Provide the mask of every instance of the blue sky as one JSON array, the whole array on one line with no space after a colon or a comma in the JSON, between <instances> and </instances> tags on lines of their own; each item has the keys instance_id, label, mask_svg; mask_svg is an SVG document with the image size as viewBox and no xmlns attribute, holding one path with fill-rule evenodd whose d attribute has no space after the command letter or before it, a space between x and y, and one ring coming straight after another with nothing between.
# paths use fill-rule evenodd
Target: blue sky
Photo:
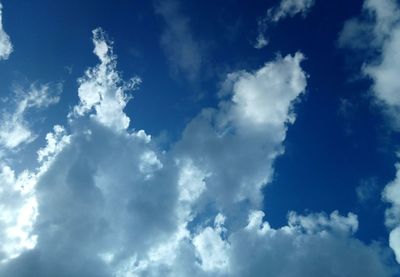
<instances>
[{"instance_id":1,"label":"blue sky","mask_svg":"<svg viewBox=\"0 0 400 277\"><path fill-rule=\"evenodd\" d=\"M1 0L0 29L0 276L11 276L319 276L400 276L400 164L398 158L400 91L400 57L396 50L400 45L400 4L395 0L326 1L318 0L190 1L170 0L136 1L61 0L13 1Z\"/></svg>"}]
</instances>

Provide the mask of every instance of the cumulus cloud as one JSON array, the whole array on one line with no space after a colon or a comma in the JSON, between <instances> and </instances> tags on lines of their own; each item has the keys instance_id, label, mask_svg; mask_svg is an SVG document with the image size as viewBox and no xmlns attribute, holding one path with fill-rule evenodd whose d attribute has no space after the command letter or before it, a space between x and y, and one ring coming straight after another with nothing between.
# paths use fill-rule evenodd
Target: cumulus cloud
<instances>
[{"instance_id":1,"label":"cumulus cloud","mask_svg":"<svg viewBox=\"0 0 400 277\"><path fill-rule=\"evenodd\" d=\"M267 10L267 15L262 18L258 21L258 35L255 42L254 46L257 50L263 48L268 45L268 39L266 35L268 28L272 23L276 23L288 17L293 17L300 13L304 17L306 16L314 5L316 0L281 0L280 4Z\"/></svg>"},{"instance_id":2,"label":"cumulus cloud","mask_svg":"<svg viewBox=\"0 0 400 277\"><path fill-rule=\"evenodd\" d=\"M357 50L364 50L369 58L365 63L363 67L363 73L373 80L373 90L377 99L389 107L392 111L391 115L397 118L396 114L400 105L399 91L400 87L397 77L400 72L399 68L400 60L397 50L400 45L400 10L396 1L390 0L379 1L375 0L365 0L363 8L363 17L349 20L345 25L339 39L339 45L343 47L348 47Z\"/></svg>"},{"instance_id":3,"label":"cumulus cloud","mask_svg":"<svg viewBox=\"0 0 400 277\"><path fill-rule=\"evenodd\" d=\"M2 17L2 11L3 7L0 1L0 60L4 60L8 59L10 54L12 53L13 49L12 42L11 44L10 38L3 28Z\"/></svg>"},{"instance_id":4,"label":"cumulus cloud","mask_svg":"<svg viewBox=\"0 0 400 277\"><path fill-rule=\"evenodd\" d=\"M249 213L247 224L234 232L227 231L224 224L224 218L220 213L216 216L213 226L206 226L192 237L181 241L175 249L176 255L174 262L165 262L151 263L137 271L138 276L249 276L306 276L310 277L325 276L392 276L396 273L385 264L386 253L377 245L367 245L352 237L358 226L357 216L350 213L346 216L342 216L335 212L328 216L324 214L315 214L304 216L293 213L289 215L288 224L278 229L271 228L268 222L263 221L264 213L260 211L253 211ZM189 243L191 238L193 244ZM364 266L353 266L363 264Z\"/></svg>"},{"instance_id":5,"label":"cumulus cloud","mask_svg":"<svg viewBox=\"0 0 400 277\"><path fill-rule=\"evenodd\" d=\"M0 181L1 185L0 192L0 241L2 242L0 248L0 263L6 262L10 259L18 257L25 250L33 249L36 244L37 236L31 234L33 227L33 223L37 216L37 201L33 194L33 186L35 181L30 172L26 171L17 176L13 170L2 162L0 170Z\"/></svg>"},{"instance_id":6,"label":"cumulus cloud","mask_svg":"<svg viewBox=\"0 0 400 277\"><path fill-rule=\"evenodd\" d=\"M397 262L400 263L400 164L397 164L396 167L397 171L396 178L391 182L387 185L383 193L384 199L390 203L391 203L391 207L386 211L386 224L391 230L389 238L389 243L391 247L394 251L396 255Z\"/></svg>"},{"instance_id":7,"label":"cumulus cloud","mask_svg":"<svg viewBox=\"0 0 400 277\"><path fill-rule=\"evenodd\" d=\"M342 216L335 212L328 216L324 214L312 214L305 216L290 212L287 225L280 228L273 228L263 219L262 204L262 189L272 179L274 159L284 151L282 144L288 127L295 119L294 106L306 89L307 76L300 66L304 56L300 53L276 58L254 71L239 71L228 75L219 94L218 107L204 109L188 124L180 140L167 151L162 151L144 130L134 130L124 110L128 100L127 91L136 87L138 80L124 81L116 67L116 58L112 51L112 44L100 28L93 32L94 53L100 60L99 64L87 70L79 82L79 103L70 111L68 128L56 125L46 137L46 145L37 151L38 167L18 173L4 162L0 174L1 182L7 184L0 192L0 241L0 276L27 276L226 276L391 276L380 245L367 245L352 237L358 228L357 217L353 214ZM362 263L364 267L353 267Z\"/></svg>"},{"instance_id":8,"label":"cumulus cloud","mask_svg":"<svg viewBox=\"0 0 400 277\"><path fill-rule=\"evenodd\" d=\"M25 90L19 87L15 89L14 98L12 99L7 99L6 102L9 102L13 108L12 110L7 109L3 109L0 119L0 124L2 127L0 131L0 145L1 145L9 149L13 149L24 143L28 143L35 139L35 135L30 128L29 124L25 118L28 112L34 110L43 109L55 104L59 101L62 88L61 84L51 85L50 84L40 85L32 84L28 90Z\"/></svg>"},{"instance_id":9,"label":"cumulus cloud","mask_svg":"<svg viewBox=\"0 0 400 277\"><path fill-rule=\"evenodd\" d=\"M15 254L7 254L10 260L1 269L1 275L24 276L109 276L133 265L142 258L153 245L166 240L171 232L175 231L177 218L175 208L178 198L175 165L154 146L150 137L143 131L128 131L129 119L123 111L128 99L125 92L138 82L136 78L127 82L123 81L116 69L116 59L112 52L111 45L100 28L93 32L94 52L100 60L100 64L87 70L84 77L80 78L78 94L81 102L70 113L70 134L62 126L55 126L54 131L46 136L47 146L38 150L39 167L30 173L33 177L32 196L36 201L35 214L29 218L29 233L34 235L35 241L25 247L26 252ZM22 214L21 209L16 209L13 205L7 208L17 214ZM19 183L10 177L10 187L15 188Z\"/></svg>"},{"instance_id":10,"label":"cumulus cloud","mask_svg":"<svg viewBox=\"0 0 400 277\"><path fill-rule=\"evenodd\" d=\"M260 205L262 201L261 188L271 180L273 172L273 160L283 152L282 143L285 138L287 125L293 122L295 118L292 108L295 100L306 90L306 75L300 66L303 56L300 52L293 56L279 57L274 61L267 63L262 67L254 72L240 71L228 75L220 94L221 98L218 109L205 109L189 123L184 131L181 141L176 144L174 156L179 160L190 161L204 176L205 188L196 205L205 206L212 204L228 215L245 213L247 207L255 207Z\"/></svg>"},{"instance_id":11,"label":"cumulus cloud","mask_svg":"<svg viewBox=\"0 0 400 277\"><path fill-rule=\"evenodd\" d=\"M77 117L89 113L93 108L96 112L90 115L97 121L107 126L120 130L124 130L129 127L130 119L124 114L123 110L130 98L126 93L127 91L134 90L141 81L138 77L133 77L128 81L124 81L116 70L116 58L104 32L100 28L93 31L94 54L100 59L100 64L94 67L89 69L85 72L85 76L78 80L80 85L78 91L80 102L74 109L74 113Z\"/></svg>"}]
</instances>

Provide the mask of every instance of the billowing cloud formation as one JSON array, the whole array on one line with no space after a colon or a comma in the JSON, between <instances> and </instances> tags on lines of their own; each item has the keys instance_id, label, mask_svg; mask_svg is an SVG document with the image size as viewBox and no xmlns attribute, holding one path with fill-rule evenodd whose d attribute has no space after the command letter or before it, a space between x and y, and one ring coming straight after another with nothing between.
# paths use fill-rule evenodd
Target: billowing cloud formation
<instances>
[{"instance_id":1,"label":"billowing cloud formation","mask_svg":"<svg viewBox=\"0 0 400 277\"><path fill-rule=\"evenodd\" d=\"M329 217L323 214L315 214L307 216L300 216L294 213L290 213L288 225L277 229L271 228L267 222L263 222L264 213L260 211L252 211L249 215L246 225L234 232L230 232L224 225L225 218L220 214L216 216L213 226L204 227L191 237L181 241L172 252L174 258L169 257L163 262L157 259L136 270L138 276L261 276L305 276L310 277L325 276L329 277L338 276L393 276L394 272L382 263L382 257L386 254L381 251L378 245L374 246L367 246L361 242L351 237L358 227L357 217L353 214L343 217L334 212ZM361 264L365 266L355 266Z\"/></svg>"},{"instance_id":2,"label":"billowing cloud formation","mask_svg":"<svg viewBox=\"0 0 400 277\"><path fill-rule=\"evenodd\" d=\"M116 68L116 59L102 29L95 29L93 41L100 64L87 70L79 82L79 102L71 112L68 129L57 125L46 137L47 145L37 151L38 168L17 173L4 162L0 176L6 184L0 192L3 207L0 211L0 226L1 252L0 275L7 276L283 276L391 276L392 272L386 265L380 247L366 245L352 237L358 226L357 218L353 213L341 217L336 211L329 216L322 214L298 215L291 212L287 225L276 229L263 220L261 189L272 179L274 159L282 153L287 127L295 121L294 105L306 88L307 78L301 67L302 53L277 58L253 72L239 71L228 76L219 94L220 99L217 107L205 109L188 124L180 140L168 151L162 151L143 130L129 128L131 122L123 110L129 100L128 91L134 89L139 80L125 82ZM364 267L353 267L362 263Z\"/></svg>"},{"instance_id":3,"label":"billowing cloud formation","mask_svg":"<svg viewBox=\"0 0 400 277\"><path fill-rule=\"evenodd\" d=\"M108 127L119 130L123 130L129 128L130 119L124 114L123 110L129 98L125 91L133 90L140 82L140 79L136 77L127 82L122 80L119 75L115 70L116 64L116 58L113 53L112 48L108 45L104 34L101 30L97 29L93 31L93 42L95 46L94 52L101 62L98 66L87 70L84 77L79 80L80 85L78 91L80 102L74 109L76 115L83 115L95 108L95 113L91 115L99 122Z\"/></svg>"},{"instance_id":4,"label":"billowing cloud formation","mask_svg":"<svg viewBox=\"0 0 400 277\"><path fill-rule=\"evenodd\" d=\"M59 97L62 88L61 84L52 85L48 84L38 86L34 84L30 86L29 90L25 90L17 87L15 91L14 99L7 99L13 109L11 110L3 110L0 116L0 123L1 127L0 134L0 145L10 149L16 148L23 143L27 143L35 139L35 135L31 130L28 123L25 118L26 114L30 111L45 108L58 102L60 98Z\"/></svg>"},{"instance_id":5,"label":"billowing cloud formation","mask_svg":"<svg viewBox=\"0 0 400 277\"><path fill-rule=\"evenodd\" d=\"M306 89L306 76L299 65L304 56L298 52L295 56L278 57L274 62L267 63L260 69L254 72L239 71L228 75L220 94L222 98L217 109L205 109L187 125L181 141L177 143L175 156L181 160L188 161L206 175L206 189L199 199L199 204L208 206L210 201L230 217L230 212L238 214L245 211L245 206L253 207L259 207L262 199L261 187L270 181L273 172L272 168L274 159L283 152L282 143L286 136L287 123L293 122L292 103Z\"/></svg>"},{"instance_id":6,"label":"billowing cloud formation","mask_svg":"<svg viewBox=\"0 0 400 277\"><path fill-rule=\"evenodd\" d=\"M9 58L9 56L12 52L13 51L13 47L11 43L10 39L8 35L4 30L3 28L2 17L2 7L3 9L1 2L0 3L0 60L4 60Z\"/></svg>"},{"instance_id":7,"label":"billowing cloud formation","mask_svg":"<svg viewBox=\"0 0 400 277\"><path fill-rule=\"evenodd\" d=\"M361 50L369 57L364 64L363 69L363 73L372 79L373 83L372 87L375 97L392 120L394 126L397 130L400 120L399 114L400 108L400 83L398 79L400 75L400 58L398 51L400 44L400 8L398 4L395 0L365 0L363 8L363 17L354 19L347 21L339 38L339 44L343 47L349 47L358 51ZM388 209L386 221L388 226L391 230L389 242L396 255L398 261L400 264L400 218L398 217L400 204L400 187L398 178L387 186L383 194L385 200L392 204L392 208ZM397 165L398 176L400 171Z\"/></svg>"},{"instance_id":8,"label":"billowing cloud formation","mask_svg":"<svg viewBox=\"0 0 400 277\"><path fill-rule=\"evenodd\" d=\"M256 49L260 49L264 47L268 44L268 40L265 34L268 28L271 23L275 23L279 21L288 17L293 17L300 13L304 18L316 2L314 0L282 0L278 6L271 8L267 11L267 15L265 17L258 21L259 32L254 46Z\"/></svg>"}]
</instances>

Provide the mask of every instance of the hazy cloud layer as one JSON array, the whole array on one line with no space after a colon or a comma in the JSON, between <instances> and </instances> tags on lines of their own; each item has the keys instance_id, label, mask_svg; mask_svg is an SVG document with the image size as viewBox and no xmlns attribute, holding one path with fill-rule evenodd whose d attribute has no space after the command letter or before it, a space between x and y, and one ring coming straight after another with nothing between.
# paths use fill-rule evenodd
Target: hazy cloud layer
<instances>
[{"instance_id":1,"label":"hazy cloud layer","mask_svg":"<svg viewBox=\"0 0 400 277\"><path fill-rule=\"evenodd\" d=\"M160 15L166 23L161 38L161 45L168 60L170 66L174 74L184 74L189 81L193 81L197 79L203 65L203 55L200 44L194 37L190 27L190 22L189 18L182 14L180 10L180 3L176 0L160 1L156 0L154 5L156 13Z\"/></svg>"}]
</instances>

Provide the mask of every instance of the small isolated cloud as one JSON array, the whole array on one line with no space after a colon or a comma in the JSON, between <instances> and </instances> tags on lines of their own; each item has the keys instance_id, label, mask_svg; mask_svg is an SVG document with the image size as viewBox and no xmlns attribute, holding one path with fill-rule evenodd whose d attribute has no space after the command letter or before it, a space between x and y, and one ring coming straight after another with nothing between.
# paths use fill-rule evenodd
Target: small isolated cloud
<instances>
[{"instance_id":1,"label":"small isolated cloud","mask_svg":"<svg viewBox=\"0 0 400 277\"><path fill-rule=\"evenodd\" d=\"M165 20L165 27L161 37L161 44L172 70L176 74L183 73L189 81L193 81L197 79L203 65L203 56L200 44L193 35L190 26L190 20L181 13L180 9L179 2L175 0L161 1L156 0L155 3L155 11Z\"/></svg>"},{"instance_id":2,"label":"small isolated cloud","mask_svg":"<svg viewBox=\"0 0 400 277\"><path fill-rule=\"evenodd\" d=\"M379 198L379 193L380 191L375 178L371 178L362 181L359 186L356 187L356 194L358 199L360 203L365 204L370 202L375 199Z\"/></svg>"},{"instance_id":3,"label":"small isolated cloud","mask_svg":"<svg viewBox=\"0 0 400 277\"><path fill-rule=\"evenodd\" d=\"M26 119L26 115L29 111L42 109L54 104L58 103L62 88L61 84L51 85L50 84L40 85L32 84L28 90L25 90L19 87L15 88L14 99L9 99L5 100L14 108L12 110L6 109L3 110L0 115L0 123L1 127L0 132L0 145L1 145L9 149L13 149L24 143L28 143L35 139L36 136L30 128L30 124Z\"/></svg>"},{"instance_id":4,"label":"small isolated cloud","mask_svg":"<svg viewBox=\"0 0 400 277\"><path fill-rule=\"evenodd\" d=\"M10 38L3 28L2 17L2 11L3 7L0 1L0 60L4 60L8 59L10 54L12 53L13 49L12 42L11 44Z\"/></svg>"},{"instance_id":5,"label":"small isolated cloud","mask_svg":"<svg viewBox=\"0 0 400 277\"><path fill-rule=\"evenodd\" d=\"M258 35L255 42L254 46L256 49L260 49L268 45L268 39L266 35L269 25L276 23L288 17L293 17L300 13L304 17L306 16L314 5L316 0L282 0L278 6L268 9L267 13L268 14L258 21Z\"/></svg>"},{"instance_id":6,"label":"small isolated cloud","mask_svg":"<svg viewBox=\"0 0 400 277\"><path fill-rule=\"evenodd\" d=\"M306 16L315 3L315 0L282 0L279 5L279 6L272 8L268 10L268 17L271 21L276 22L288 17L293 17L298 14L301 14L302 16Z\"/></svg>"}]
</instances>

